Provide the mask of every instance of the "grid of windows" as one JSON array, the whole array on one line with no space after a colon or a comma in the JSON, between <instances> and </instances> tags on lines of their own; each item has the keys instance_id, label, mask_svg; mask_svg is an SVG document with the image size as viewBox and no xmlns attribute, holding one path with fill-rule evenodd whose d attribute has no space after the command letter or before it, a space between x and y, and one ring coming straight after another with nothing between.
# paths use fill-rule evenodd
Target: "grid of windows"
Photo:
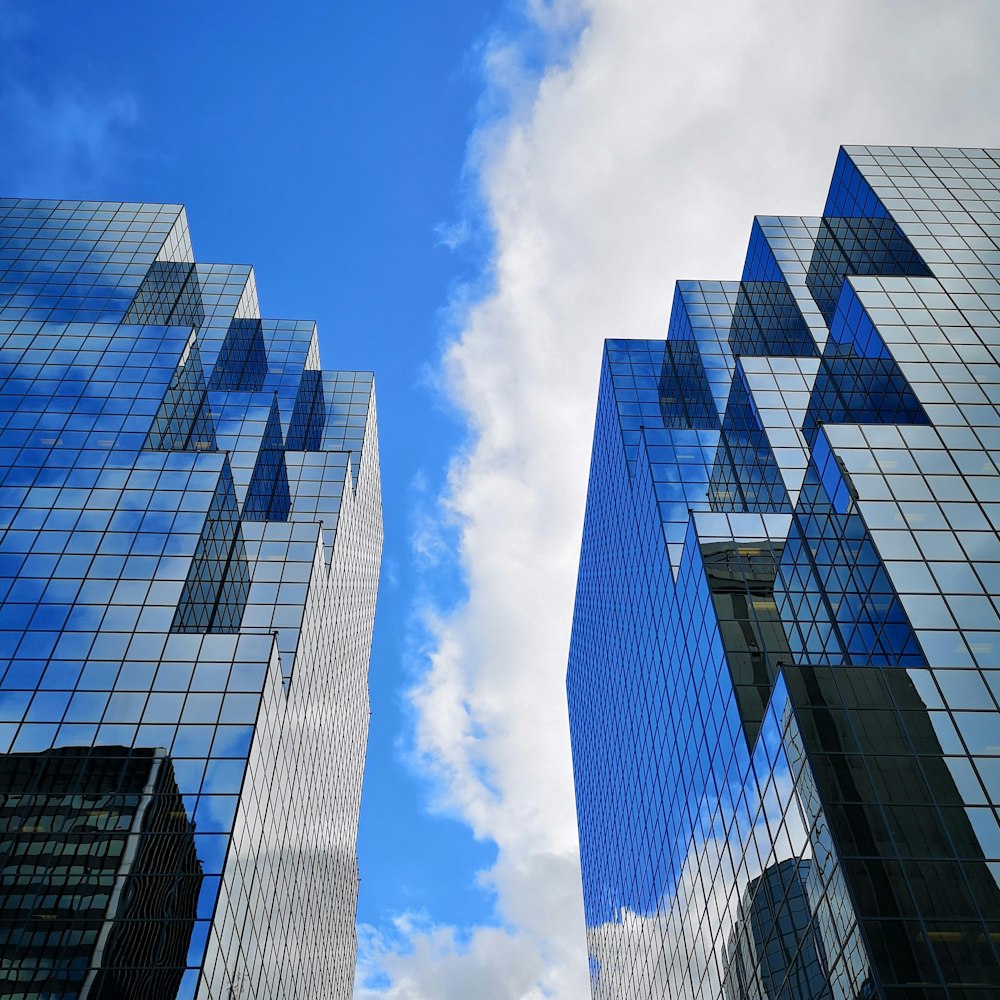
<instances>
[{"instance_id":1,"label":"grid of windows","mask_svg":"<svg viewBox=\"0 0 1000 1000\"><path fill-rule=\"evenodd\" d=\"M709 485L709 496L713 511L783 512L790 509L788 494L768 437L756 412L756 405L741 368L735 375Z\"/></svg>"},{"instance_id":2,"label":"grid of windows","mask_svg":"<svg viewBox=\"0 0 1000 1000\"><path fill-rule=\"evenodd\" d=\"M169 757L162 751L109 746L58 748L38 753L11 753L0 758L4 796L0 814L0 828L10 845L5 867L8 882L15 871L14 885L5 890L1 945L5 957L18 956L21 980L50 995L79 995L81 970L88 996L109 998L145 995L168 1000L178 994L203 876L195 845L194 828L183 806Z\"/></svg>"},{"instance_id":3,"label":"grid of windows","mask_svg":"<svg viewBox=\"0 0 1000 1000\"><path fill-rule=\"evenodd\" d=\"M185 216L180 206L4 199L0 205L0 304L8 321L19 319L58 322L120 322L155 261L191 262L191 248Z\"/></svg>"},{"instance_id":4,"label":"grid of windows","mask_svg":"<svg viewBox=\"0 0 1000 1000\"><path fill-rule=\"evenodd\" d=\"M593 996L679 1000L984 1000L1000 991L1000 586L1000 210L1000 151L851 147L841 150L822 219L758 218L740 283L679 282L666 342L613 340L606 343L567 679Z\"/></svg>"},{"instance_id":5,"label":"grid of windows","mask_svg":"<svg viewBox=\"0 0 1000 1000\"><path fill-rule=\"evenodd\" d=\"M314 323L261 319L250 267L194 263L184 211L178 206L0 200L0 874L0 993L14 998L89 997L110 1000L234 1000L351 995L355 964L356 832L368 721L367 669L382 539L374 385L371 373L322 372ZM303 386L319 385L322 401L305 436L291 431Z\"/></svg>"}]
</instances>

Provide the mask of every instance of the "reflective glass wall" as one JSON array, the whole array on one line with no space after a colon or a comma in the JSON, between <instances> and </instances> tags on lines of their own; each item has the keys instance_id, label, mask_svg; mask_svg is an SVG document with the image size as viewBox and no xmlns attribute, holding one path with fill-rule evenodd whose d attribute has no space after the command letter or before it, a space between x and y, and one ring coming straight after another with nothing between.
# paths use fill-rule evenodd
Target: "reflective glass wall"
<instances>
[{"instance_id":1,"label":"reflective glass wall","mask_svg":"<svg viewBox=\"0 0 1000 1000\"><path fill-rule=\"evenodd\" d=\"M595 998L972 1000L1000 995L1000 359L1000 151L850 146L841 150L822 218L757 218L740 282L679 282L666 341L606 342L567 680L593 993Z\"/></svg>"},{"instance_id":2,"label":"reflective glass wall","mask_svg":"<svg viewBox=\"0 0 1000 1000\"><path fill-rule=\"evenodd\" d=\"M322 371L314 323L261 318L251 267L195 263L182 207L0 199L0 996L102 1000L160 1000L351 996L355 961L356 835L368 717L367 670L382 538L374 391L371 373Z\"/></svg>"}]
</instances>

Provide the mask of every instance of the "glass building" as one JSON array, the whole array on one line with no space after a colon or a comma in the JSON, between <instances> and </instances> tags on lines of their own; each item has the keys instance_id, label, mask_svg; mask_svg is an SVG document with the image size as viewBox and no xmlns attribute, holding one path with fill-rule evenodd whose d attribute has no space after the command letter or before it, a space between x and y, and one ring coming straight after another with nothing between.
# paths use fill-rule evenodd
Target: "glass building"
<instances>
[{"instance_id":1,"label":"glass building","mask_svg":"<svg viewBox=\"0 0 1000 1000\"><path fill-rule=\"evenodd\" d=\"M980 1000L1000 996L1000 202L1000 150L850 147L840 150L822 218L757 217L741 281L678 283L666 341L610 340L605 347L567 680L593 996L602 1000Z\"/></svg>"},{"instance_id":2,"label":"glass building","mask_svg":"<svg viewBox=\"0 0 1000 1000\"><path fill-rule=\"evenodd\" d=\"M356 953L357 823L369 717L367 675L382 539L374 385L371 373L323 371L313 322L262 319L251 267L195 263L181 206L3 199L0 207L0 996L25 1000L248 1000L352 996Z\"/></svg>"}]
</instances>

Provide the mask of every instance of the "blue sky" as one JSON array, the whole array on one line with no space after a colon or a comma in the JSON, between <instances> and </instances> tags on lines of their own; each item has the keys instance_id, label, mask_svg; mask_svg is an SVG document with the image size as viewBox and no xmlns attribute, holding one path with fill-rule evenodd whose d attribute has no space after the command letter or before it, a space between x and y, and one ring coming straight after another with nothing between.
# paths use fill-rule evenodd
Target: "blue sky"
<instances>
[{"instance_id":1,"label":"blue sky","mask_svg":"<svg viewBox=\"0 0 1000 1000\"><path fill-rule=\"evenodd\" d=\"M4 194L185 202L199 260L253 263L265 315L318 320L325 367L376 370L386 541L371 677L373 715L360 832L360 1000L579 1000L588 990L564 678L601 351L604 337L662 338L677 278L737 279L754 214L819 214L840 143L998 146L1000 8L983 0L857 0L690 3L637 0L344 0L333 3L144 3L0 0L0 191ZM616 933L647 918L626 913L593 933L612 948Z\"/></svg>"}]
</instances>

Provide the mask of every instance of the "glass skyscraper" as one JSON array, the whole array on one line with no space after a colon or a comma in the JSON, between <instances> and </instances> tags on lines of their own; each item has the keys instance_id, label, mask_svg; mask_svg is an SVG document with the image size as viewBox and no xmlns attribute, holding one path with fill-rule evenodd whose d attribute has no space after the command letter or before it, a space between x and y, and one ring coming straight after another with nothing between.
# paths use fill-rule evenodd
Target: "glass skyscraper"
<instances>
[{"instance_id":1,"label":"glass skyscraper","mask_svg":"<svg viewBox=\"0 0 1000 1000\"><path fill-rule=\"evenodd\" d=\"M367 674L382 538L374 385L371 373L323 371L313 322L262 319L251 267L195 263L181 206L4 199L0 209L0 996L33 1000L255 1000L351 997L356 953L357 823L369 716Z\"/></svg>"},{"instance_id":2,"label":"glass skyscraper","mask_svg":"<svg viewBox=\"0 0 1000 1000\"><path fill-rule=\"evenodd\" d=\"M847 147L839 155L822 218L756 218L741 281L678 283L666 341L610 340L605 347L567 680L593 996L602 1000L979 1000L1000 996L1000 196L1000 150Z\"/></svg>"}]
</instances>

